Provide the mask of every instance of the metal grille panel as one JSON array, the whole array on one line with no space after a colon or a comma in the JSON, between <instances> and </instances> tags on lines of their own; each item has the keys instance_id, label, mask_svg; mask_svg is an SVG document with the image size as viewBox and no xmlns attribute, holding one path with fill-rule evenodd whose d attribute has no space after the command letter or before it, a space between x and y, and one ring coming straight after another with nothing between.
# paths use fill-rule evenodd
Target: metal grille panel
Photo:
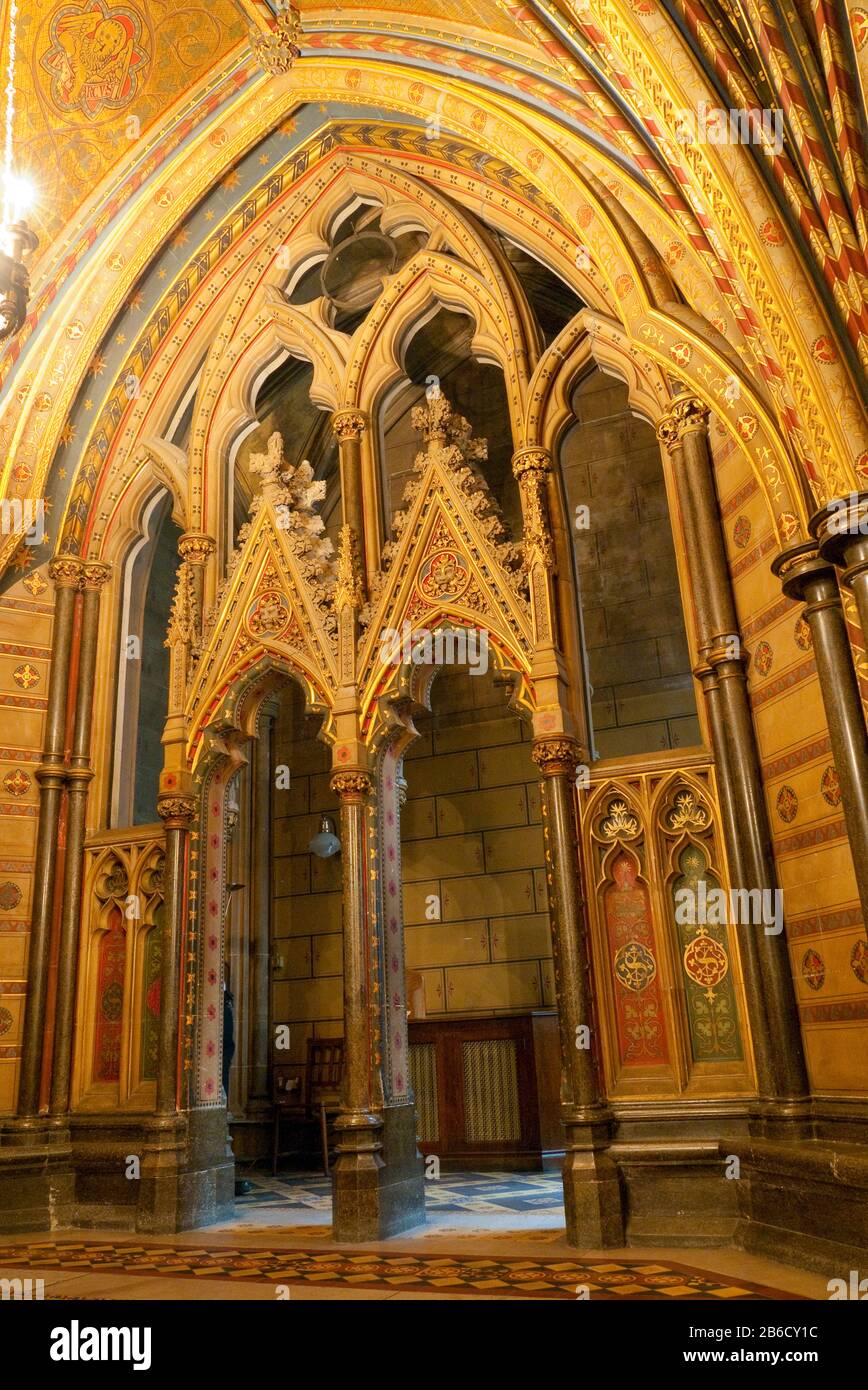
<instances>
[{"instance_id":1,"label":"metal grille panel","mask_svg":"<svg viewBox=\"0 0 868 1390\"><path fill-rule=\"evenodd\" d=\"M439 1138L439 1124L437 1100L437 1049L435 1043L420 1043L409 1046L409 1067L412 1086L415 1098L417 1121L420 1142L433 1142Z\"/></svg>"},{"instance_id":2,"label":"metal grille panel","mask_svg":"<svg viewBox=\"0 0 868 1390\"><path fill-rule=\"evenodd\" d=\"M470 1040L462 1044L464 1080L465 1132L469 1142L502 1142L519 1139L521 1134L516 1052L515 1042L511 1039Z\"/></svg>"}]
</instances>

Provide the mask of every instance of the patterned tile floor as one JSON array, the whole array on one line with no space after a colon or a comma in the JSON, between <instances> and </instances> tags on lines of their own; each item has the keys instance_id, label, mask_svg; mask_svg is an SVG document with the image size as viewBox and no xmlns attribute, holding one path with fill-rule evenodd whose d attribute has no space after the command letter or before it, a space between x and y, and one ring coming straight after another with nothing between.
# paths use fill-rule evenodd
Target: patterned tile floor
<instances>
[{"instance_id":1,"label":"patterned tile floor","mask_svg":"<svg viewBox=\"0 0 868 1390\"><path fill-rule=\"evenodd\" d=\"M748 1301L827 1297L824 1278L730 1249L675 1250L662 1248L578 1253L566 1244L558 1174L451 1174L426 1186L427 1224L389 1241L354 1247L332 1244L330 1183L320 1175L252 1176L254 1191L237 1201L234 1218L206 1229L171 1237L133 1237L127 1232L68 1232L0 1238L0 1278L43 1278L48 1300L276 1300L287 1286L292 1300L576 1299L585 1287L591 1300Z\"/></svg>"},{"instance_id":2,"label":"patterned tile floor","mask_svg":"<svg viewBox=\"0 0 868 1390\"><path fill-rule=\"evenodd\" d=\"M430 1216L465 1213L476 1216L533 1215L536 1224L562 1228L564 1220L562 1185L559 1173L450 1173L439 1180L426 1182L426 1206ZM250 1194L236 1199L237 1213L260 1215L264 1213L297 1211L331 1213L331 1181L322 1176L268 1177L257 1174L248 1174L255 1187Z\"/></svg>"},{"instance_id":3,"label":"patterned tile floor","mask_svg":"<svg viewBox=\"0 0 868 1390\"><path fill-rule=\"evenodd\" d=\"M143 1244L110 1240L33 1241L23 1254L21 1246L0 1247L0 1269L14 1262L29 1269L147 1276L155 1279L228 1280L269 1285L274 1290L281 1285L409 1292L575 1300L581 1294L596 1300L643 1299L750 1301L800 1297L742 1280L735 1281L675 1262L660 1263L629 1256L616 1259L538 1258L405 1251L299 1250L189 1246L166 1242Z\"/></svg>"}]
</instances>

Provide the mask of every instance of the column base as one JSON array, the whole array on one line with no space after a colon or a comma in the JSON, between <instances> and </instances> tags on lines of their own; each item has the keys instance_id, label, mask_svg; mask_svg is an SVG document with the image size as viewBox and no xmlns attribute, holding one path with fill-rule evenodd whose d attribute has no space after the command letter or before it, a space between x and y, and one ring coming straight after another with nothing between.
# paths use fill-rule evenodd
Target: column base
<instances>
[{"instance_id":1,"label":"column base","mask_svg":"<svg viewBox=\"0 0 868 1390\"><path fill-rule=\"evenodd\" d=\"M566 1138L563 1177L566 1240L577 1249L598 1249L608 1247L624 1247L625 1231L620 1174L616 1163L608 1150L610 1139L610 1122L607 1118L592 1122L565 1119Z\"/></svg>"},{"instance_id":2,"label":"column base","mask_svg":"<svg viewBox=\"0 0 868 1390\"><path fill-rule=\"evenodd\" d=\"M341 1115L334 1126L338 1135L338 1155L333 1168L333 1239L342 1242L360 1242L382 1240L425 1222L423 1160L416 1147L415 1107L409 1104L387 1107L378 1116L357 1111Z\"/></svg>"},{"instance_id":3,"label":"column base","mask_svg":"<svg viewBox=\"0 0 868 1390\"><path fill-rule=\"evenodd\" d=\"M4 1120L0 1126L0 1232L8 1234L54 1230L71 1225L74 1200L74 1176L68 1130L46 1116Z\"/></svg>"},{"instance_id":4,"label":"column base","mask_svg":"<svg viewBox=\"0 0 868 1390\"><path fill-rule=\"evenodd\" d=\"M814 1113L811 1099L807 1096L768 1099L762 1097L751 1104L749 1111L749 1127L751 1135L780 1141L810 1140L814 1133Z\"/></svg>"},{"instance_id":5,"label":"column base","mask_svg":"<svg viewBox=\"0 0 868 1390\"><path fill-rule=\"evenodd\" d=\"M235 1165L227 1138L226 1110L206 1109L151 1119L147 1127L148 1138L143 1156L142 1181L136 1215L136 1230L143 1233L166 1234L203 1227L233 1216Z\"/></svg>"},{"instance_id":6,"label":"column base","mask_svg":"<svg viewBox=\"0 0 868 1390\"><path fill-rule=\"evenodd\" d=\"M78 1114L71 1117L72 1156L75 1178L74 1209L71 1224L83 1228L115 1228L154 1234L171 1234L209 1224L233 1215L234 1162L226 1156L226 1111L217 1109L165 1115ZM138 1170L130 1161L138 1159Z\"/></svg>"},{"instance_id":7,"label":"column base","mask_svg":"<svg viewBox=\"0 0 868 1390\"><path fill-rule=\"evenodd\" d=\"M740 1179L734 1185L739 1199L740 1219L735 1235L736 1243L743 1249L848 1280L850 1270L864 1270L868 1261L868 1144L815 1140L786 1142L752 1137L730 1146L741 1162Z\"/></svg>"}]
</instances>

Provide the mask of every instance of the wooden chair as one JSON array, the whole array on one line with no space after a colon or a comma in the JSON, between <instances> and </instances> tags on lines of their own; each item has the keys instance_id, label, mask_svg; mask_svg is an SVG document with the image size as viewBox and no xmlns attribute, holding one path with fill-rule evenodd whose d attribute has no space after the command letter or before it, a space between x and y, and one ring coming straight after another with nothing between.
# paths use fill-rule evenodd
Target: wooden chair
<instances>
[{"instance_id":1,"label":"wooden chair","mask_svg":"<svg viewBox=\"0 0 868 1390\"><path fill-rule=\"evenodd\" d=\"M303 1151L297 1148L280 1150L280 1129L282 1120L289 1120L302 1129L318 1124L325 1177L329 1175L328 1119L339 1111L344 1047L342 1038L311 1039L307 1043L307 1059L303 1070L297 1066L276 1066L274 1073L274 1113L272 1171L276 1174L279 1159Z\"/></svg>"},{"instance_id":2,"label":"wooden chair","mask_svg":"<svg viewBox=\"0 0 868 1390\"><path fill-rule=\"evenodd\" d=\"M324 1171L325 1176L329 1176L328 1120L339 1113L344 1056L344 1038L310 1039L308 1043L308 1104L311 1111L318 1107Z\"/></svg>"}]
</instances>

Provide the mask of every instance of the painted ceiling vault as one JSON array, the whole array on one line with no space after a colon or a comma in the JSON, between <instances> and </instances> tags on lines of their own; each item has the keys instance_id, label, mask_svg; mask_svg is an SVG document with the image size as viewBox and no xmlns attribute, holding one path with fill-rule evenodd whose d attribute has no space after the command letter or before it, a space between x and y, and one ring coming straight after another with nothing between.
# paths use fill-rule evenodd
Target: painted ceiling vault
<instances>
[{"instance_id":1,"label":"painted ceiling vault","mask_svg":"<svg viewBox=\"0 0 868 1390\"><path fill-rule=\"evenodd\" d=\"M0 355L0 492L47 502L48 526L41 548L0 537L0 565L18 579L58 549L98 554L119 498L154 457L185 491L186 449L173 442L172 422L197 379L192 446L215 341L236 352L235 324L251 322L297 219L338 175L378 180L424 203L427 189L531 252L569 285L648 380L677 380L700 393L751 461L782 539L797 532L817 502L868 483L868 263L865 87L868 80L868 9L820 0L528 0L408 0L402 5L302 6L301 56L286 73L265 72L251 50L250 33L268 33L275 15L267 0L211 0L179 8L163 0L50 0L17 5L15 164L37 184L38 203L31 221L39 236L27 325ZM734 136L730 111L753 113ZM5 41L14 8L4 6Z\"/></svg>"}]
</instances>

